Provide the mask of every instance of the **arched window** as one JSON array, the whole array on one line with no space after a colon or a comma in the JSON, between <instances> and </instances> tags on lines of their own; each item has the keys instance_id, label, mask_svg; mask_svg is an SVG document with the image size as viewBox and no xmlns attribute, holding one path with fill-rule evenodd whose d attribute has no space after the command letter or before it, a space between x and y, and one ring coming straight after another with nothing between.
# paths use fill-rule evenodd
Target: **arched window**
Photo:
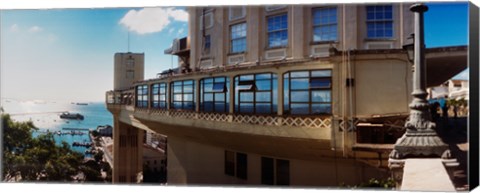
<instances>
[{"instance_id":1,"label":"arched window","mask_svg":"<svg viewBox=\"0 0 480 193\"><path fill-rule=\"evenodd\" d=\"M276 74L270 73L262 73L258 74L252 74L240 75L235 77L235 113L260 114L276 114L277 110L277 78Z\"/></svg>"},{"instance_id":2,"label":"arched window","mask_svg":"<svg viewBox=\"0 0 480 193\"><path fill-rule=\"evenodd\" d=\"M310 71L291 71L284 74L284 114L299 115L308 115L331 114L331 90L332 86L331 79L331 70L312 70Z\"/></svg>"},{"instance_id":3,"label":"arched window","mask_svg":"<svg viewBox=\"0 0 480 193\"><path fill-rule=\"evenodd\" d=\"M200 111L207 112L212 112L229 113L229 90L228 92L229 79L226 77L213 77L209 78L205 78L200 81Z\"/></svg>"}]
</instances>

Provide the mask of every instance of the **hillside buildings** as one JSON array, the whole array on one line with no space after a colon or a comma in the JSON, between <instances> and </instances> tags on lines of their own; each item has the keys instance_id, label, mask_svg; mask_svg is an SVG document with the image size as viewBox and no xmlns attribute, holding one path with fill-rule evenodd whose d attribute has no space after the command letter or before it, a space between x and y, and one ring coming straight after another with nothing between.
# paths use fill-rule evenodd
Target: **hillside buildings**
<instances>
[{"instance_id":1,"label":"hillside buildings","mask_svg":"<svg viewBox=\"0 0 480 193\"><path fill-rule=\"evenodd\" d=\"M135 74L135 82L125 82L126 63L116 63L114 90L106 93L107 107L114 117L114 162L113 183L137 182L136 177L141 170L143 130L167 136L167 183L175 185L187 184L220 185L226 184L249 185L332 186L359 184L373 178L380 178L389 176L386 160L396 139L404 133L403 125L408 114L412 88L412 66L403 47L413 30L413 15L408 9L409 3L391 4L356 4L249 6L189 7L189 35L185 38L174 40L171 48L166 49L165 53L179 56L179 69L166 71L157 78L147 80L137 79L140 75ZM427 66L437 69L453 69L436 74L427 78L427 83L443 82L466 68L466 46L427 49ZM133 66L135 73L143 71L143 61ZM132 53L117 54L128 58Z\"/></svg>"}]
</instances>

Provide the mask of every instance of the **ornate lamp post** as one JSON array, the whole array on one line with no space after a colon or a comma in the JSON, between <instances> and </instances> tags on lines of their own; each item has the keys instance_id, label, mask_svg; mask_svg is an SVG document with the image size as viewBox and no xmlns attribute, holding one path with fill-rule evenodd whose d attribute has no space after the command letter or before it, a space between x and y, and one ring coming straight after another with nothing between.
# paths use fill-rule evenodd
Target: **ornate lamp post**
<instances>
[{"instance_id":1,"label":"ornate lamp post","mask_svg":"<svg viewBox=\"0 0 480 193\"><path fill-rule=\"evenodd\" d=\"M450 152L447 145L439 138L435 130L434 131L435 125L431 120L431 116L428 111L429 107L428 101L426 99L427 95L426 88L426 72L425 57L424 34L424 20L423 15L428 9L428 7L422 4L415 4L410 7L410 11L414 12L415 26L414 51L414 61L413 91L412 93L413 99L409 106L411 110L409 118L405 125L406 129L406 133L402 137L398 139L389 157L391 159L390 163L395 163L394 159L403 159L407 157L435 157L450 158Z\"/></svg>"}]
</instances>

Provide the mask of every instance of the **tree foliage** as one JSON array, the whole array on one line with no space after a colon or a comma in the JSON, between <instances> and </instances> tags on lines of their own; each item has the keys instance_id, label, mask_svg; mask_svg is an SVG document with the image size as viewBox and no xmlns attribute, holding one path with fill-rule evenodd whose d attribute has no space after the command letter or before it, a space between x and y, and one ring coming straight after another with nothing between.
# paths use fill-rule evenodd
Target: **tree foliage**
<instances>
[{"instance_id":1,"label":"tree foliage","mask_svg":"<svg viewBox=\"0 0 480 193\"><path fill-rule=\"evenodd\" d=\"M64 142L59 146L56 145L52 134L39 135L36 139L32 137L32 132L36 129L32 122L17 122L12 120L8 114L4 114L2 117L3 143L3 161L2 165L3 169L3 179L8 179L19 175L23 181L34 181L38 180L53 181L71 181L73 176L78 173L83 160L83 154L73 151L68 143Z\"/></svg>"}]
</instances>

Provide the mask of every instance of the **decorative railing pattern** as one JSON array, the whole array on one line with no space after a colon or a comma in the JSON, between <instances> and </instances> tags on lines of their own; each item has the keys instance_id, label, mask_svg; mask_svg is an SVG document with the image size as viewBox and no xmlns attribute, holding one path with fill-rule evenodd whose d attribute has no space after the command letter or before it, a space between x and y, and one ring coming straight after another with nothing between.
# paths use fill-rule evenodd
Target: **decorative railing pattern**
<instances>
[{"instance_id":1,"label":"decorative railing pattern","mask_svg":"<svg viewBox=\"0 0 480 193\"><path fill-rule=\"evenodd\" d=\"M173 117L211 121L226 122L235 123L250 124L272 126L284 126L297 127L320 128L332 128L332 122L331 117L288 117L265 115L243 115L239 114L237 115L217 113L196 112L192 111L180 111L176 110L156 109L139 108L135 108L135 113L143 113L151 115Z\"/></svg>"}]
</instances>

